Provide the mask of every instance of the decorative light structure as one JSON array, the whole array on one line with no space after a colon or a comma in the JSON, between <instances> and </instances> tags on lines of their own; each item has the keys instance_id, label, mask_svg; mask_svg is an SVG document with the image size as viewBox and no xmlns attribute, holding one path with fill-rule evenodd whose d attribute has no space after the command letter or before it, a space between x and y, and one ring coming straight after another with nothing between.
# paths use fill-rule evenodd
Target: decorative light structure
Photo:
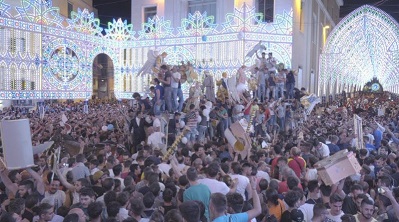
<instances>
[{"instance_id":1,"label":"decorative light structure","mask_svg":"<svg viewBox=\"0 0 399 222\"><path fill-rule=\"evenodd\" d=\"M173 28L170 21L157 16L142 24L141 30L135 31L133 26L120 19L111 21L105 31L99 26L101 21L86 9L71 13L71 19L64 19L59 13L59 9L52 6L52 0L21 0L18 7L15 0L0 0L0 76L0 99L66 99L89 98L92 93L93 69L92 65L97 54L105 53L111 58L114 68L114 89L116 98L131 98L133 92L142 92L147 89L149 76L136 76L137 72L147 59L147 53L150 49L168 53L167 62L173 64L183 61L203 66L217 79L221 77L222 71L233 75L239 67L246 62L253 64L255 59L244 60L243 55L261 40L279 62L285 63L287 67L291 67L292 47L292 6L287 4L286 9L275 15L274 23L266 23L262 21L262 14L245 4L239 8L235 8L233 13L226 14L224 23L215 24L215 18L204 13L196 12L181 20L181 27ZM189 90L186 84L182 89Z\"/></svg>"},{"instance_id":2,"label":"decorative light structure","mask_svg":"<svg viewBox=\"0 0 399 222\"><path fill-rule=\"evenodd\" d=\"M344 89L350 91L354 88L360 88L374 77L377 77L386 90L396 92L399 87L399 80L398 76L399 70L399 24L389 15L376 7L365 5L355 10L344 18L340 22L333 30L329 36L320 58L319 94L323 95L336 92L340 89Z\"/></svg>"}]
</instances>

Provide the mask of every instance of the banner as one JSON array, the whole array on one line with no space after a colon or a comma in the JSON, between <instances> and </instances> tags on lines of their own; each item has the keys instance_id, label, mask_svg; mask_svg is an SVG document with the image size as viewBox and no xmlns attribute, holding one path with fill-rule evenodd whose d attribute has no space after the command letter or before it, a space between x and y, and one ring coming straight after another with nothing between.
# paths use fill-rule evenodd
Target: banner
<instances>
[{"instance_id":1,"label":"banner","mask_svg":"<svg viewBox=\"0 0 399 222\"><path fill-rule=\"evenodd\" d=\"M363 137L362 120L362 118L355 114L354 115L354 132L356 135L356 148L358 149L362 149L364 148Z\"/></svg>"},{"instance_id":2,"label":"banner","mask_svg":"<svg viewBox=\"0 0 399 222\"><path fill-rule=\"evenodd\" d=\"M304 106L306 115L310 115L310 114L316 105L321 102L321 99L314 94L310 94L309 96L303 96L300 100L302 105Z\"/></svg>"}]
</instances>

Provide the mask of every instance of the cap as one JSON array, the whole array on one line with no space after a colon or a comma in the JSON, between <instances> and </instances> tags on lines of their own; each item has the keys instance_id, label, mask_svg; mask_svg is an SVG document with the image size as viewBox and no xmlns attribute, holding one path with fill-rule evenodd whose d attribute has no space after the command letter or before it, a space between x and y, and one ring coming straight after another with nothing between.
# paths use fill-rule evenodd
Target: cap
<instances>
[{"instance_id":1,"label":"cap","mask_svg":"<svg viewBox=\"0 0 399 222\"><path fill-rule=\"evenodd\" d=\"M304 220L304 215L302 211L297 209L295 209L291 211L290 214L291 220L297 222L303 222Z\"/></svg>"},{"instance_id":2,"label":"cap","mask_svg":"<svg viewBox=\"0 0 399 222\"><path fill-rule=\"evenodd\" d=\"M101 171L96 171L98 172L94 173L93 178L94 181L97 181L105 174Z\"/></svg>"}]
</instances>

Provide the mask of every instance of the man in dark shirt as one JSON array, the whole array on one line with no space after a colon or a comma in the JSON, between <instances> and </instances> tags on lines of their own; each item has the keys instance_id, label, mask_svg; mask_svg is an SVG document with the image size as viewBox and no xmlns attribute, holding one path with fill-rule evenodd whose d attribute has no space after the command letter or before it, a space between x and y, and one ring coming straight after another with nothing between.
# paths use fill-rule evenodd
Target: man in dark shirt
<instances>
[{"instance_id":1,"label":"man in dark shirt","mask_svg":"<svg viewBox=\"0 0 399 222\"><path fill-rule=\"evenodd\" d=\"M351 191L344 199L343 201L342 210L345 214L350 214L354 215L357 214L358 210L357 205L355 200L356 200L357 195L362 194L363 192L363 188L358 184L353 184L350 189Z\"/></svg>"}]
</instances>

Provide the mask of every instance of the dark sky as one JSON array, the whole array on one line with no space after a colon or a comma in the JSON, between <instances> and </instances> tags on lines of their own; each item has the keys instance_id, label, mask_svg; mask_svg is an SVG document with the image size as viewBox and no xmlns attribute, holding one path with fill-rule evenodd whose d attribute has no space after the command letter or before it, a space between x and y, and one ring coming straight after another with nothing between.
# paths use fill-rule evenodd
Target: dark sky
<instances>
[{"instance_id":1,"label":"dark sky","mask_svg":"<svg viewBox=\"0 0 399 222\"><path fill-rule=\"evenodd\" d=\"M340 9L341 18L342 18L357 8L365 4L371 5L376 7L386 12L399 22L399 0L344 0L344 4Z\"/></svg>"},{"instance_id":2,"label":"dark sky","mask_svg":"<svg viewBox=\"0 0 399 222\"><path fill-rule=\"evenodd\" d=\"M93 6L98 9L98 14L101 21L101 27L107 27L108 22L112 22L112 18L121 18L128 21L129 24L131 20L131 0L93 0ZM345 16L357 8L365 4L373 5L383 10L399 21L399 0L344 0L344 4L340 10L341 17Z\"/></svg>"},{"instance_id":3,"label":"dark sky","mask_svg":"<svg viewBox=\"0 0 399 222\"><path fill-rule=\"evenodd\" d=\"M131 24L131 0L93 0L93 7L97 8L98 10L98 16L100 19L101 23L101 27L106 28L108 27L108 22L112 22L112 19L116 18L114 19L122 18L122 20L127 20L129 25L130 22Z\"/></svg>"}]
</instances>

